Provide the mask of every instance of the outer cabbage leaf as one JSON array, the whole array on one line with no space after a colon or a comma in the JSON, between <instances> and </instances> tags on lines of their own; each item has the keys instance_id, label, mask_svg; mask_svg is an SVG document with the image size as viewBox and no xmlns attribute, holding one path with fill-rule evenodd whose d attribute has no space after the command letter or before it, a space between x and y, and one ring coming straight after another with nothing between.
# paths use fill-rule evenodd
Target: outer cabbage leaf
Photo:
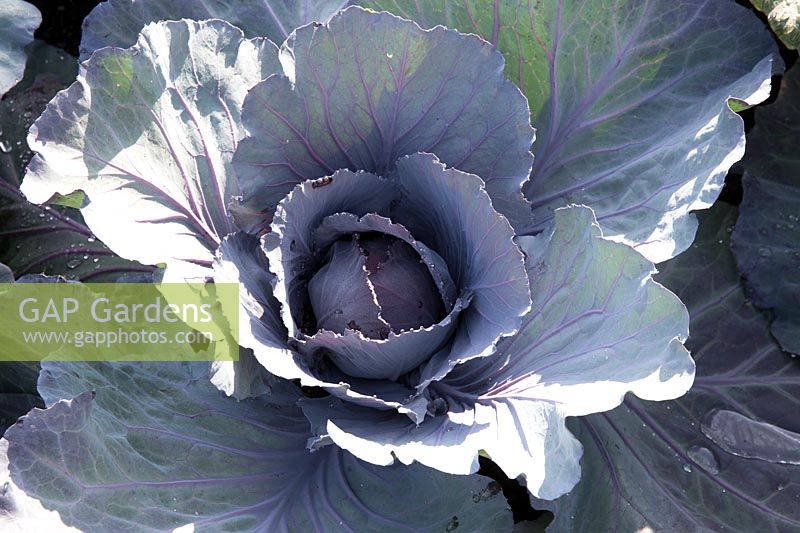
<instances>
[{"instance_id":1,"label":"outer cabbage leaf","mask_svg":"<svg viewBox=\"0 0 800 533\"><path fill-rule=\"evenodd\" d=\"M41 22L41 15L37 8L22 0L4 0L0 8L0 97L19 81L24 71L26 56L24 47L33 41L33 34Z\"/></svg>"},{"instance_id":2,"label":"outer cabbage leaf","mask_svg":"<svg viewBox=\"0 0 800 533\"><path fill-rule=\"evenodd\" d=\"M20 417L35 407L45 407L37 392L36 383L38 376L38 364L27 362L1 362L0 367L0 433L2 433ZM7 442L0 439L0 482L4 482L0 498L0 524L4 531L10 531L16 525L21 532L23 527L30 528L44 526L60 525L57 515L43 510L38 502L17 489L10 481L8 470L7 452ZM14 275L10 268L0 263L0 283L14 283ZM8 517L13 514L19 514L19 521L14 521Z\"/></svg>"},{"instance_id":3,"label":"outer cabbage leaf","mask_svg":"<svg viewBox=\"0 0 800 533\"><path fill-rule=\"evenodd\" d=\"M139 33L148 23L164 20L175 20L183 18L199 20L218 19L224 20L240 28L248 38L265 37L276 43L282 43L294 29L313 21L326 22L334 13L348 5L348 0L134 0L108 0L97 5L84 21L80 47L80 56L82 61L88 58L95 50L108 46L126 48L135 44Z\"/></svg>"},{"instance_id":4,"label":"outer cabbage leaf","mask_svg":"<svg viewBox=\"0 0 800 533\"><path fill-rule=\"evenodd\" d=\"M28 143L37 154L31 162L21 189L32 202L43 203L56 193L65 194L82 189L89 203L81 209L88 225L118 255L148 264L164 263L183 267L182 277L205 275L221 237L234 229L226 207L237 188L231 174L230 160L241 135L240 108L247 90L278 67L275 45L265 39L245 40L240 30L222 21L193 22L181 21L150 25L143 31L137 44L129 50L105 48L84 64L85 70L68 90L58 94L32 128Z\"/></svg>"},{"instance_id":5,"label":"outer cabbage leaf","mask_svg":"<svg viewBox=\"0 0 800 533\"><path fill-rule=\"evenodd\" d=\"M746 279L752 300L758 307L772 309L775 317L771 327L772 333L786 351L800 355L800 152L797 147L800 136L800 68L794 67L784 77L778 99L774 104L757 110L755 126L749 135L747 154L743 162L745 173L743 179L744 195L739 218L733 236L733 251L741 273Z\"/></svg>"},{"instance_id":6,"label":"outer cabbage leaf","mask_svg":"<svg viewBox=\"0 0 800 533\"><path fill-rule=\"evenodd\" d=\"M422 2L407 0L375 0L361 3L414 19L427 28L437 23L478 34L497 46L506 55L506 75L520 87L528 99L537 135L534 166L524 194L532 201L537 228L544 228L553 219L552 209L575 202L593 207L606 236L633 245L654 263L666 260L686 249L692 241L698 224L690 211L708 208L719 194L728 168L744 154L744 124L727 105L732 97L752 106L769 96L770 75L779 67L774 43L762 24L746 9L728 2L684 0L620 0L616 1L528 0L437 0Z\"/></svg>"},{"instance_id":7,"label":"outer cabbage leaf","mask_svg":"<svg viewBox=\"0 0 800 533\"><path fill-rule=\"evenodd\" d=\"M21 533L29 531L57 531L67 533L80 533L78 529L68 527L63 524L57 512L45 509L39 501L27 495L14 484L10 477L7 453L8 443L5 439L0 439L0 480L4 489L0 495L0 526L6 532L17 531Z\"/></svg>"},{"instance_id":8,"label":"outer cabbage leaf","mask_svg":"<svg viewBox=\"0 0 800 533\"><path fill-rule=\"evenodd\" d=\"M434 153L445 165L482 177L497 211L509 217L518 228L528 226L531 208L522 197L520 187L527 178L532 160L529 151L533 137L527 106L517 87L502 78L503 58L487 42L440 27L426 32L414 23L384 13L372 14L353 6L334 16L326 26L312 25L298 29L281 47L282 74L273 76L256 86L247 97L242 118L250 136L238 148L234 161L246 206L261 213L266 223L279 200L301 181L330 175L338 169L362 170L384 176L400 157L418 152Z\"/></svg>"},{"instance_id":9,"label":"outer cabbage leaf","mask_svg":"<svg viewBox=\"0 0 800 533\"><path fill-rule=\"evenodd\" d=\"M37 41L28 47L28 58L23 79L0 102L0 128L4 134L0 138L0 257L18 276L33 274L61 275L69 279L101 281L113 281L122 276L147 276L153 268L119 258L97 239L85 225L78 211L55 205L39 206L27 202L18 187L26 166L32 156L25 139L32 123L41 113L50 99L60 90L74 81L77 71L77 61L62 50Z\"/></svg>"},{"instance_id":10,"label":"outer cabbage leaf","mask_svg":"<svg viewBox=\"0 0 800 533\"><path fill-rule=\"evenodd\" d=\"M280 304L273 297L270 289L272 278L267 260L262 251L258 237L240 232L225 237L217 251L213 267L214 273L213 278L216 283L238 283L242 309L239 327L241 334L247 335L246 339L239 337L240 344L245 346L286 347L287 334L279 315ZM211 367L211 381L223 392L238 399L263 395L269 388L270 376L249 349L240 348L239 361L215 361ZM260 338L252 339L257 328Z\"/></svg>"},{"instance_id":11,"label":"outer cabbage leaf","mask_svg":"<svg viewBox=\"0 0 800 533\"><path fill-rule=\"evenodd\" d=\"M796 0L750 0L754 7L767 14L768 20L771 27L785 45L792 49L796 49L800 48L800 1Z\"/></svg>"},{"instance_id":12,"label":"outer cabbage leaf","mask_svg":"<svg viewBox=\"0 0 800 533\"><path fill-rule=\"evenodd\" d=\"M647 528L657 531L796 531L800 525L800 465L788 463L797 456L800 428L800 366L781 351L768 334L768 321L746 300L728 245L736 210L722 204L703 214L696 244L683 255L665 264L659 279L677 292L691 311L691 335L687 344L696 359L697 373L692 391L678 401L651 403L628 398L623 406L608 413L580 418L569 423L584 445L584 478L570 494L554 502L533 503L536 508L548 507L556 513L551 531L632 531Z\"/></svg>"},{"instance_id":13,"label":"outer cabbage leaf","mask_svg":"<svg viewBox=\"0 0 800 533\"><path fill-rule=\"evenodd\" d=\"M318 531L372 529L442 531L454 520L471 532L510 528L511 518L500 495L486 501L470 497L486 488L488 479L477 477L453 477L420 467L378 468L361 462L333 445L311 453L304 448L309 434L308 423L294 403L298 393L290 383L274 383L270 395L239 402L225 397L205 380L206 365L77 364L45 364L39 386L50 408L32 411L6 433L12 482L42 502L46 508L58 510L64 523L84 530L163 531L192 523L196 531Z\"/></svg>"},{"instance_id":14,"label":"outer cabbage leaf","mask_svg":"<svg viewBox=\"0 0 800 533\"><path fill-rule=\"evenodd\" d=\"M554 231L535 237L520 238L520 244L526 252L533 307L517 334L500 342L495 355L459 365L441 381L431 384L432 406L441 410L417 426L403 417L342 404L331 405L322 400L303 400L302 405L317 431L364 460L380 464L392 464L395 458L406 464L417 461L449 473L468 473L476 470L479 450L485 450L510 478L523 474L530 493L551 500L570 490L579 479L581 447L564 426L565 417L607 410L619 405L628 390L644 398L661 400L681 396L692 384L694 366L682 343L688 332L688 315L678 298L652 280L653 265L628 246L604 239L590 209L582 206L557 210Z\"/></svg>"}]
</instances>

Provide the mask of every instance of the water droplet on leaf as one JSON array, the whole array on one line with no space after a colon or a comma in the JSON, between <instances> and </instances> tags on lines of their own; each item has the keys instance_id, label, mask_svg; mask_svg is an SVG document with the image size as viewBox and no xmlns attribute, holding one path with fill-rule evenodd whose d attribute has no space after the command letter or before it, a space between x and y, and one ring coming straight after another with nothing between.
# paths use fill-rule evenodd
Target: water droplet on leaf
<instances>
[{"instance_id":1,"label":"water droplet on leaf","mask_svg":"<svg viewBox=\"0 0 800 533\"><path fill-rule=\"evenodd\" d=\"M708 472L715 475L719 473L719 465L716 457L710 449L700 446L695 445L695 446L690 447L687 453L692 460L696 464Z\"/></svg>"}]
</instances>

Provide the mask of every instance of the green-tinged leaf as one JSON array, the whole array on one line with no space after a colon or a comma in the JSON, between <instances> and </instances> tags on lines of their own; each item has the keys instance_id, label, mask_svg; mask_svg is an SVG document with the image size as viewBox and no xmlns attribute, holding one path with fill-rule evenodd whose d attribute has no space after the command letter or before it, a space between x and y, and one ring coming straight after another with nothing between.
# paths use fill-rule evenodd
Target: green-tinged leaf
<instances>
[{"instance_id":1,"label":"green-tinged leaf","mask_svg":"<svg viewBox=\"0 0 800 533\"><path fill-rule=\"evenodd\" d=\"M570 424L584 445L583 479L570 494L552 502L537 502L534 507L554 510L555 519L549 530L556 532L632 531L636 530L673 531L791 532L800 529L800 467L797 461L800 432L800 365L781 352L769 335L765 318L746 301L728 245L736 210L722 204L703 215L697 242L683 255L663 265L660 280L677 293L687 305L692 316L688 345L697 363L694 388L680 400L654 403L628 398L621 407L608 413L574 419Z\"/></svg>"},{"instance_id":2,"label":"green-tinged leaf","mask_svg":"<svg viewBox=\"0 0 800 533\"><path fill-rule=\"evenodd\" d=\"M86 201L86 195L81 191L75 191L77 192L70 193L66 195L56 194L50 200L49 205L57 205L79 209L85 205Z\"/></svg>"},{"instance_id":3,"label":"green-tinged leaf","mask_svg":"<svg viewBox=\"0 0 800 533\"><path fill-rule=\"evenodd\" d=\"M135 44L139 33L147 23L185 18L194 20L217 19L224 20L242 29L248 38L265 37L278 44L284 41L294 29L314 21L325 22L335 13L349 4L348 0L134 0L111 0L100 3L84 20L80 50L81 60L85 60L97 49L108 46L125 48Z\"/></svg>"},{"instance_id":4,"label":"green-tinged leaf","mask_svg":"<svg viewBox=\"0 0 800 533\"><path fill-rule=\"evenodd\" d=\"M32 41L34 32L41 22L41 14L33 5L21 0L4 0L0 6L0 96L17 83L23 74L25 63L25 55L24 47Z\"/></svg>"},{"instance_id":5,"label":"green-tinged leaf","mask_svg":"<svg viewBox=\"0 0 800 533\"><path fill-rule=\"evenodd\" d=\"M771 27L785 45L792 49L798 49L800 46L800 1L796 0L751 0L752 5L766 14Z\"/></svg>"},{"instance_id":6,"label":"green-tinged leaf","mask_svg":"<svg viewBox=\"0 0 800 533\"><path fill-rule=\"evenodd\" d=\"M756 125L748 136L747 154L743 162L745 173L743 178L744 196L739 218L733 236L733 250L741 273L746 279L750 297L757 306L773 310L772 333L786 351L800 355L800 68L794 66L783 79L778 101L756 111Z\"/></svg>"},{"instance_id":7,"label":"green-tinged leaf","mask_svg":"<svg viewBox=\"0 0 800 533\"><path fill-rule=\"evenodd\" d=\"M532 203L539 229L551 222L555 208L573 203L589 205L596 213L605 235L633 245L654 263L666 260L689 247L698 224L690 211L708 208L721 191L727 169L744 154L743 121L730 110L727 102L732 96L752 106L768 97L770 77L780 64L772 37L753 14L732 2L683 0L430 0L374 0L360 2L367 7L385 9L429 27L439 24L480 35L500 49L506 58L506 75L520 87L528 99L537 139L533 146L534 166L524 193Z\"/></svg>"},{"instance_id":8,"label":"green-tinged leaf","mask_svg":"<svg viewBox=\"0 0 800 533\"><path fill-rule=\"evenodd\" d=\"M308 423L294 403L298 393L289 382L274 383L268 395L240 402L226 397L206 380L208 365L44 364L39 386L50 408L33 411L6 432L11 480L16 488L42 501L45 508L58 510L65 524L87 531L166 531L191 523L196 531L439 531L458 525L458 531L510 531L512 523L505 501L497 491L486 490L490 480L477 476L450 476L419 466L382 468L363 463L333 445L311 452L304 448L310 433Z\"/></svg>"}]
</instances>

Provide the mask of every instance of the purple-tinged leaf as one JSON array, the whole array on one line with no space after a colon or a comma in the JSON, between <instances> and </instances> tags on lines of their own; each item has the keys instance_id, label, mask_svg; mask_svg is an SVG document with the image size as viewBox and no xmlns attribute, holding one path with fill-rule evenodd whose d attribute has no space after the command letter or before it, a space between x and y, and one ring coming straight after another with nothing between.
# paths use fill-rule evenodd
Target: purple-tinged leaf
<instances>
[{"instance_id":1,"label":"purple-tinged leaf","mask_svg":"<svg viewBox=\"0 0 800 533\"><path fill-rule=\"evenodd\" d=\"M491 400L522 399L553 403L569 416L579 416L611 409L619 405L627 391L650 400L672 399L685 393L693 382L694 364L683 344L687 337L689 317L685 307L676 296L652 279L653 264L626 245L611 242L603 236L591 210L582 205L555 211L555 230L541 236L519 238L520 245L527 255L527 267L531 285L532 310L524 319L517 334L499 342L495 356L461 365L442 381L444 389Z\"/></svg>"},{"instance_id":2,"label":"purple-tinged leaf","mask_svg":"<svg viewBox=\"0 0 800 533\"><path fill-rule=\"evenodd\" d=\"M756 125L748 135L747 153L743 162L745 173L743 178L744 196L732 241L732 247L740 272L746 278L750 297L758 307L772 310L775 317L770 329L785 351L800 355L800 151L797 146L800 135L800 69L796 65L784 76L777 102L756 111Z\"/></svg>"},{"instance_id":3,"label":"purple-tinged leaf","mask_svg":"<svg viewBox=\"0 0 800 533\"><path fill-rule=\"evenodd\" d=\"M105 48L86 62L77 82L59 94L32 128L28 143L38 155L32 160L21 189L30 200L41 204L57 193L67 194L79 189L86 194L88 204L81 210L90 228L120 256L147 264L164 263L182 271L172 273L180 277L206 276L215 251L222 237L234 229L226 207L237 191L229 162L242 134L239 113L247 90L278 67L275 45L265 39L245 40L240 30L221 21L196 22L184 21L148 25L132 49Z\"/></svg>"},{"instance_id":4,"label":"purple-tinged leaf","mask_svg":"<svg viewBox=\"0 0 800 533\"><path fill-rule=\"evenodd\" d=\"M298 351L315 359L324 355L330 358L340 371L348 376L396 381L400 375L413 370L428 359L432 353L442 348L449 353L449 345L445 345L451 335L458 330L459 320L466 316L465 309L469 309L471 298L458 299L450 312L440 321L430 326L396 333L391 330L385 338L371 339L352 329L348 329L339 334L326 330L321 330L300 342L298 346Z\"/></svg>"},{"instance_id":5,"label":"purple-tinged leaf","mask_svg":"<svg viewBox=\"0 0 800 533\"><path fill-rule=\"evenodd\" d=\"M287 338L286 330L279 316L279 305L270 291L272 276L258 237L241 232L226 236L217 251L213 266L215 283L239 283L240 304L242 309L239 315L239 333L247 337L238 337L242 346L258 346L263 349L285 349ZM252 351L246 348L240 348L239 361L218 361L211 364L210 381L228 395L240 399L258 396L268 391L271 378L264 367L257 361ZM259 331L258 340L254 339L255 331Z\"/></svg>"},{"instance_id":6,"label":"purple-tinged leaf","mask_svg":"<svg viewBox=\"0 0 800 533\"><path fill-rule=\"evenodd\" d=\"M521 318L530 311L530 293L522 253L514 241L514 232L508 221L493 208L493 203L480 178L454 169L447 169L436 157L429 154L415 154L399 159L393 178L402 191L402 197L394 209L393 219L403 224L416 239L424 243L440 255L448 267L459 297L471 299L463 314L449 346L432 357L420 370L420 387L443 376L459 363L493 354L499 339L517 332Z\"/></svg>"},{"instance_id":7,"label":"purple-tinged leaf","mask_svg":"<svg viewBox=\"0 0 800 533\"><path fill-rule=\"evenodd\" d=\"M263 237L264 246L271 270L275 277L273 283L275 296L282 305L281 312L285 325L293 337L314 333L313 315L308 298L308 284L313 274L324 265L324 251L318 254L314 244L314 233L326 217L345 212L361 217L369 213L385 213L398 194L396 186L389 181L368 173L340 170L323 182L307 181L295 187L277 206L270 232Z\"/></svg>"},{"instance_id":8,"label":"purple-tinged leaf","mask_svg":"<svg viewBox=\"0 0 800 533\"><path fill-rule=\"evenodd\" d=\"M215 19L224 20L240 28L248 38L265 37L276 43L282 43L294 29L314 21L325 22L335 13L349 4L348 0L134 0L109 0L99 4L84 20L80 48L81 61L85 60L97 49L109 46L124 48L134 45L140 31L149 23L165 20L190 19L198 20Z\"/></svg>"},{"instance_id":9,"label":"purple-tinged leaf","mask_svg":"<svg viewBox=\"0 0 800 533\"><path fill-rule=\"evenodd\" d=\"M283 305L282 314L292 336L301 341L297 347L314 361L321 357L321 347L338 354L330 356L346 371L356 376L392 379L424 362L420 388L444 375L459 362L491 354L499 337L514 333L521 318L529 309L527 279L521 254L513 240L513 231L506 219L493 210L491 201L478 177L444 167L433 155L417 154L402 158L388 181L369 174L343 170L322 181L307 181L297 186L279 205L269 233L263 236L272 271L276 274L275 295ZM312 238L327 218L338 213L349 213L360 218L369 213L392 215L389 221L402 225L403 230L390 224L388 228L408 241L411 236L437 254L447 266L458 300L444 321L426 328L388 334L386 341L368 339L349 329L340 335L322 330L315 334L311 305L307 301L307 281L321 265L322 258L315 256ZM273 373L289 379L301 377L273 368L283 363L265 358L263 362ZM457 313L462 313L452 341L443 347ZM429 267L434 269L440 261L434 260Z\"/></svg>"},{"instance_id":10,"label":"purple-tinged leaf","mask_svg":"<svg viewBox=\"0 0 800 533\"><path fill-rule=\"evenodd\" d=\"M620 404L627 390L645 398L662 400L681 396L692 383L694 365L682 343L688 332L688 315L677 297L652 280L653 265L630 247L604 239L591 211L584 206L557 210L554 232L519 239L525 252L533 306L516 335L499 341L496 354L459 365L440 381L430 384L429 417L419 424L395 413L373 411L349 404L304 400L302 405L319 435L324 435L360 458L378 464L392 464L395 458L406 464L416 461L449 473L464 473L476 470L481 449L511 478L523 475L530 493L551 500L569 491L580 478L580 446L564 425L564 418L611 409Z\"/></svg>"},{"instance_id":11,"label":"purple-tinged leaf","mask_svg":"<svg viewBox=\"0 0 800 533\"><path fill-rule=\"evenodd\" d=\"M445 316L444 303L431 275L418 252L403 240L385 235L366 235L359 240L359 246L367 258L366 266L369 273L369 280L374 289L380 308L381 315L394 331L399 332L431 326Z\"/></svg>"},{"instance_id":12,"label":"purple-tinged leaf","mask_svg":"<svg viewBox=\"0 0 800 533\"><path fill-rule=\"evenodd\" d=\"M280 49L284 73L270 77L255 87L246 99L243 119L250 136L238 149L234 162L246 205L261 211L267 223L277 203L297 182L332 175L338 169L362 170L384 176L400 157L418 152L435 153L444 164L482 177L497 209L522 228L529 224L530 207L521 196L520 187L527 178L532 160L529 150L533 137L526 101L515 86L502 78L503 57L483 40L440 27L426 32L413 23L385 13L375 14L351 7L333 17L327 25L311 25L298 29Z\"/></svg>"},{"instance_id":13,"label":"purple-tinged leaf","mask_svg":"<svg viewBox=\"0 0 800 533\"><path fill-rule=\"evenodd\" d=\"M708 208L720 193L728 168L745 154L743 121L731 111L730 105L754 105L769 97L770 75L782 69L774 41L762 23L745 8L726 1L664 0L541 0L374 0L359 2L366 7L387 10L430 27L439 24L477 34L496 45L506 57L506 76L517 84L527 97L538 139L533 147L535 159L530 181L524 187L525 196L532 202L536 229L543 229L552 222L553 209L574 203L592 207L606 236L632 245L652 261L661 262L689 248L698 225L691 211Z\"/></svg>"},{"instance_id":14,"label":"purple-tinged leaf","mask_svg":"<svg viewBox=\"0 0 800 533\"><path fill-rule=\"evenodd\" d=\"M57 510L65 524L85 530L164 531L192 524L195 531L316 531L379 529L398 531L444 531L454 518L467 531L510 530L511 517L501 496L476 500L471 496L487 487L487 478L449 476L420 466L381 468L366 464L336 447L328 446L311 453L305 447L310 434L307 420L294 404L298 394L290 383L275 382L269 395L239 402L225 397L205 380L207 365L45 364L39 387L50 408L32 411L6 433L12 483L43 502L44 508Z\"/></svg>"},{"instance_id":15,"label":"purple-tinged leaf","mask_svg":"<svg viewBox=\"0 0 800 533\"><path fill-rule=\"evenodd\" d=\"M77 60L63 50L36 40L25 49L28 55L23 79L9 91L0 102L0 141L0 179L18 188L32 155L26 140L28 131L34 122L43 112L47 104L58 92L74 82L78 71Z\"/></svg>"},{"instance_id":16,"label":"purple-tinged leaf","mask_svg":"<svg viewBox=\"0 0 800 533\"><path fill-rule=\"evenodd\" d=\"M318 368L309 368L304 358L289 350L287 331L280 317L281 306L270 290L273 280L268 261L257 238L244 233L238 233L224 239L214 264L214 281L240 283L240 315L239 338L241 345L252 349L254 354L246 349L242 351L238 362L220 362L212 365L212 382L224 392L237 398L247 398L263 391L265 381L264 368L273 374L288 379L300 379L302 385L323 388L332 394L360 404L380 409L395 409L420 418L424 416L426 401L411 399L416 394L412 389L387 381L362 380L345 375L333 368L323 372Z\"/></svg>"},{"instance_id":17,"label":"purple-tinged leaf","mask_svg":"<svg viewBox=\"0 0 800 533\"><path fill-rule=\"evenodd\" d=\"M691 335L687 344L696 360L697 372L694 385L687 395L675 401L651 403L628 398L618 410L576 419L569 424L583 442L583 479L570 494L554 502L533 503L536 508L546 507L556 512L551 530L633 531L648 528L657 531L759 531L792 532L800 528L800 467L782 463L774 452L784 441L775 434L800 433L800 368L769 336L767 319L746 300L729 246L730 233L736 216L734 209L721 203L702 215L697 241L688 252L663 265L659 279L684 299L691 313Z\"/></svg>"},{"instance_id":18,"label":"purple-tinged leaf","mask_svg":"<svg viewBox=\"0 0 800 533\"><path fill-rule=\"evenodd\" d=\"M419 256L420 260L426 267L437 288L439 294L447 312L451 310L455 300L457 291L446 263L442 257L420 241L416 240L406 228L399 224L394 223L388 218L374 214L368 214L359 218L349 213L339 213L325 218L314 233L314 242L317 249L324 249L336 240L355 232L367 233L372 232L384 234L405 241ZM411 291L418 291L417 287L407 287Z\"/></svg>"},{"instance_id":19,"label":"purple-tinged leaf","mask_svg":"<svg viewBox=\"0 0 800 533\"><path fill-rule=\"evenodd\" d=\"M38 500L27 495L14 484L10 476L7 452L8 448L8 441L0 438L0 479L3 483L3 490L0 496L0 526L5 531L57 531L65 533L81 533L78 529L68 527L63 524L57 512L46 510Z\"/></svg>"},{"instance_id":20,"label":"purple-tinged leaf","mask_svg":"<svg viewBox=\"0 0 800 533\"><path fill-rule=\"evenodd\" d=\"M379 339L383 336L388 336L390 326L381 316L381 309L369 277L364 256L357 242L352 240L335 242L330 248L329 260L312 276L308 283L308 293L311 307L315 317L317 328L340 334L348 330L361 332L366 338Z\"/></svg>"}]
</instances>

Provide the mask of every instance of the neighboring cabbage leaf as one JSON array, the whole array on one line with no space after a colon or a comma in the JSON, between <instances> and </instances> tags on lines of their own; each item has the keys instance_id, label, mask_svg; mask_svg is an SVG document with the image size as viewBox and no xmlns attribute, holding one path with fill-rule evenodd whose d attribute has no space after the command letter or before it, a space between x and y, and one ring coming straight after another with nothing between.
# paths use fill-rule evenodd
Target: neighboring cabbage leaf
<instances>
[{"instance_id":1,"label":"neighboring cabbage leaf","mask_svg":"<svg viewBox=\"0 0 800 533\"><path fill-rule=\"evenodd\" d=\"M658 279L675 291L687 304L692 318L688 345L696 359L697 373L692 391L677 401L653 403L630 398L614 411L573 420L568 424L580 438L584 448L582 463L584 478L570 494L553 502L535 502L534 506L555 511L551 531L710 531L796 531L800 526L800 417L800 366L785 354L769 336L767 320L746 300L729 247L730 232L736 217L734 208L721 204L700 215L701 224L696 243L685 254L663 265Z\"/></svg>"},{"instance_id":2,"label":"neighboring cabbage leaf","mask_svg":"<svg viewBox=\"0 0 800 533\"><path fill-rule=\"evenodd\" d=\"M69 279L100 281L114 281L123 276L148 275L153 268L119 258L97 239L83 222L78 211L55 205L38 206L28 202L18 189L21 178L32 155L26 141L28 128L41 113L50 99L60 90L73 82L77 73L77 61L63 51L39 41L28 46L28 58L23 79L0 100L0 129L4 133L0 138L0 228L0 259L10 267L17 277L30 274L62 275Z\"/></svg>"},{"instance_id":3,"label":"neighboring cabbage leaf","mask_svg":"<svg viewBox=\"0 0 800 533\"><path fill-rule=\"evenodd\" d=\"M303 400L302 405L319 435L328 435L334 442L363 459L378 464L419 462L446 472L465 474L477 470L479 450L483 450L512 478L523 474L530 493L550 500L570 490L579 479L581 447L563 424L566 416L578 416L615 408L628 390L646 399L661 400L679 397L691 386L695 366L682 344L688 333L688 314L678 298L651 279L653 265L630 247L604 239L590 209L582 206L557 210L554 230L539 236L519 238L526 255L533 309L523 320L519 333L501 341L494 356L476 359L455 367L445 378L430 385L433 415L418 425L397 413L375 411L344 403L331 404L329 400Z\"/></svg>"},{"instance_id":4,"label":"neighboring cabbage leaf","mask_svg":"<svg viewBox=\"0 0 800 533\"><path fill-rule=\"evenodd\" d=\"M80 57L83 62L96 50L108 46L126 48L135 44L139 33L147 24L164 20L191 19L197 20L214 19L224 20L240 28L248 38L265 37L276 43L282 43L294 29L314 21L325 22L334 14L348 4L348 0L134 0L108 0L97 5L84 21L80 46Z\"/></svg>"},{"instance_id":5,"label":"neighboring cabbage leaf","mask_svg":"<svg viewBox=\"0 0 800 533\"><path fill-rule=\"evenodd\" d=\"M771 36L753 14L731 2L640 0L570 2L563 0L526 1L446 0L378 0L362 2L367 7L387 10L415 20L427 28L439 24L478 34L499 47L506 57L506 75L522 89L529 102L533 124L537 131L534 167L524 193L533 204L536 228L544 228L552 220L554 208L574 203L592 206L607 237L629 243L654 262L664 261L686 249L692 241L697 223L690 211L708 208L719 194L728 168L744 155L743 121L728 108L731 97L753 106L769 96L770 77L780 62Z\"/></svg>"},{"instance_id":6,"label":"neighboring cabbage leaf","mask_svg":"<svg viewBox=\"0 0 800 533\"><path fill-rule=\"evenodd\" d=\"M269 77L248 93L242 118L250 136L239 145L234 161L246 208L259 211L267 224L276 204L299 182L331 175L338 169L359 170L385 176L401 157L419 152L433 153L447 166L482 177L496 210L507 217L518 229L529 227L530 205L522 198L521 185L527 180L532 160L530 150L533 134L525 98L513 84L502 78L503 58L492 46L476 37L441 27L425 32L412 22L384 13L374 14L352 6L331 19L326 26L307 26L297 30L281 47L282 74Z\"/></svg>"},{"instance_id":7,"label":"neighboring cabbage leaf","mask_svg":"<svg viewBox=\"0 0 800 533\"><path fill-rule=\"evenodd\" d=\"M17 277L29 274L61 275L67 278L83 281L106 282L116 281L122 278L132 279L147 279L154 268L118 257L89 230L80 218L80 212L60 206L38 206L27 202L19 190L0 180L0 257L14 272Z\"/></svg>"},{"instance_id":8,"label":"neighboring cabbage leaf","mask_svg":"<svg viewBox=\"0 0 800 533\"><path fill-rule=\"evenodd\" d=\"M23 78L4 97L0 104L0 178L18 188L32 155L26 141L29 129L33 123L41 114L50 100L61 90L75 81L78 70L78 61L65 51L47 44L37 39L27 47L27 59Z\"/></svg>"},{"instance_id":9,"label":"neighboring cabbage leaf","mask_svg":"<svg viewBox=\"0 0 800 533\"><path fill-rule=\"evenodd\" d=\"M30 362L0 362L0 434L4 433L7 428L16 421L18 417L26 413L34 407L42 406L36 390L36 382L38 375L38 364ZM14 283L13 271L8 267L0 262L0 283Z\"/></svg>"},{"instance_id":10,"label":"neighboring cabbage leaf","mask_svg":"<svg viewBox=\"0 0 800 533\"><path fill-rule=\"evenodd\" d=\"M65 524L89 531L166 531L191 523L196 531L327 531L369 528L397 531L444 531L455 524L467 531L509 530L512 522L502 495L475 499L491 481L478 476L452 477L420 466L383 468L364 463L332 445L312 453L304 448L310 435L308 422L294 403L300 392L287 382L274 383L268 395L240 402L223 396L206 380L206 364L44 364L39 388L50 408L31 412L6 432L11 480L16 487L41 500L45 508L58 510Z\"/></svg>"},{"instance_id":11,"label":"neighboring cabbage leaf","mask_svg":"<svg viewBox=\"0 0 800 533\"><path fill-rule=\"evenodd\" d=\"M0 97L19 81L23 74L26 60L25 46L33 41L33 34L41 22L41 14L35 6L22 0L4 0L0 6Z\"/></svg>"},{"instance_id":12,"label":"neighboring cabbage leaf","mask_svg":"<svg viewBox=\"0 0 800 533\"><path fill-rule=\"evenodd\" d=\"M756 111L755 126L748 135L748 148L743 164L745 171L743 179L744 196L733 237L733 249L740 272L746 279L750 297L758 307L771 309L775 316L770 330L785 350L800 355L800 69L796 65L784 76L777 102Z\"/></svg>"},{"instance_id":13,"label":"neighboring cabbage leaf","mask_svg":"<svg viewBox=\"0 0 800 533\"><path fill-rule=\"evenodd\" d=\"M240 30L222 21L154 23L143 30L135 47L126 50L106 48L91 57L75 84L57 95L31 129L29 144L37 154L32 160L21 188L32 202L43 203L57 193L65 195L82 189L88 202L81 210L89 226L116 254L147 264L166 263L168 267L182 267L179 277L205 276L222 237L233 230L227 204L238 191L229 162L242 134L240 108L249 87L278 69L277 48L267 39L244 40Z\"/></svg>"},{"instance_id":14,"label":"neighboring cabbage leaf","mask_svg":"<svg viewBox=\"0 0 800 533\"><path fill-rule=\"evenodd\" d=\"M770 25L773 30L787 47L793 49L798 49L800 46L800 1L796 0L751 0L752 5L766 14Z\"/></svg>"}]
</instances>

